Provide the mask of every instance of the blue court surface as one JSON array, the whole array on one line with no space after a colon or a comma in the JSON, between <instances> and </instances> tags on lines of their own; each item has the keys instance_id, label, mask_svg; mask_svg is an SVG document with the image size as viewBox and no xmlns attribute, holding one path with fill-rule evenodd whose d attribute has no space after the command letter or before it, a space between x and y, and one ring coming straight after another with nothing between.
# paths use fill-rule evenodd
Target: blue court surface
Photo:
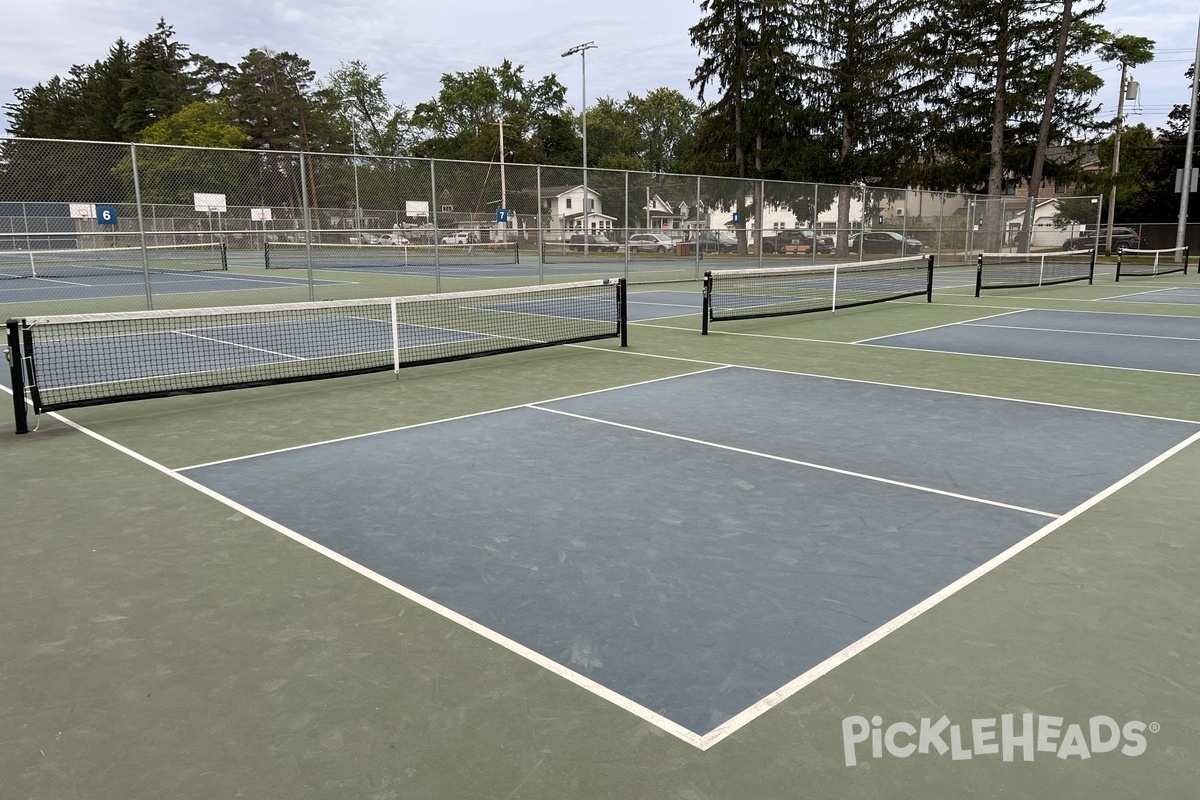
<instances>
[{"instance_id":1,"label":"blue court surface","mask_svg":"<svg viewBox=\"0 0 1200 800\"><path fill-rule=\"evenodd\" d=\"M682 316L698 315L702 307L702 297L699 291L654 290L650 291L630 291L627 298L629 320L641 321Z\"/></svg>"},{"instance_id":2,"label":"blue court surface","mask_svg":"<svg viewBox=\"0 0 1200 800\"><path fill-rule=\"evenodd\" d=\"M1195 305L1200 304L1200 286L1194 287L1175 287L1159 289L1151 289L1113 297L1109 297L1104 299L1126 302L1166 304Z\"/></svg>"},{"instance_id":3,"label":"blue court surface","mask_svg":"<svg viewBox=\"0 0 1200 800\"><path fill-rule=\"evenodd\" d=\"M1022 310L901 334L865 340L861 344L942 352L1189 374L1200 374L1200 317L1050 310Z\"/></svg>"},{"instance_id":4,"label":"blue court surface","mask_svg":"<svg viewBox=\"0 0 1200 800\"><path fill-rule=\"evenodd\" d=\"M840 652L870 641L889 622L1057 520L1200 430L1195 423L738 367L726 368L184 469L185 476L398 585L419 601L686 740L735 729L800 687Z\"/></svg>"},{"instance_id":5,"label":"blue court surface","mask_svg":"<svg viewBox=\"0 0 1200 800\"><path fill-rule=\"evenodd\" d=\"M85 276L69 278L24 278L17 280L0 280L0 303L26 303L53 300L145 296L145 281L143 276L135 272L123 272L118 274ZM259 276L228 272L182 272L173 274L151 273L151 289L154 294L163 294L223 292L249 290L277 290L308 286L306 279L286 276L266 275ZM322 285L336 282L317 280L315 284Z\"/></svg>"}]
</instances>

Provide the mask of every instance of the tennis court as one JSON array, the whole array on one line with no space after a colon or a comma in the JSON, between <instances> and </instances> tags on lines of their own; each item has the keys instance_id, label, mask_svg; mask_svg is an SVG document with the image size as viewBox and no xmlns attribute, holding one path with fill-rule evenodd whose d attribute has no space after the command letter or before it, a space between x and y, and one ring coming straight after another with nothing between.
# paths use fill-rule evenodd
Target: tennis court
<instances>
[{"instance_id":1,"label":"tennis court","mask_svg":"<svg viewBox=\"0 0 1200 800\"><path fill-rule=\"evenodd\" d=\"M1184 797L1200 778L1196 568L1194 477L1200 466L1196 311L1114 299L1112 286L1075 282L974 296L972 281L941 287L926 270L880 292L837 282L864 306L835 304L834 284L808 276L735 289L706 337L699 285L682 284L628 292L628 347L621 347L609 302L459 294L418 325L402 308L312 304L301 319L181 319L139 332L97 329L100 319L30 321L35 354L88 351L87 366L45 371L47 409L22 437L0 420L9 556L0 563L0 646L6 655L0 786L3 796L179 797L681 798ZM165 388L144 385L151 375L190 376L189 341L219 350L217 372L239 372L237 391L194 393L188 376ZM510 349L489 325L537 319L559 331L560 346ZM272 372L330 360L354 365L334 380L274 383ZM963 341L1040 343L1051 356L974 353ZM107 392L106 383L146 399L90 406L71 393ZM1176 275L1138 279L1140 293L1183 285ZM419 329L453 354L426 358ZM158 353L121 372L119 353ZM498 355L461 360L484 343Z\"/></svg>"}]
</instances>

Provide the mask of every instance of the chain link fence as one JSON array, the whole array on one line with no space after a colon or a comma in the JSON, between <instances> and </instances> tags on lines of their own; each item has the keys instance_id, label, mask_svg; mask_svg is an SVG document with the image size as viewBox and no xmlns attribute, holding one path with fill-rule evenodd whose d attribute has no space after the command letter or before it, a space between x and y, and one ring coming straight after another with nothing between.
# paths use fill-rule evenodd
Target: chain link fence
<instances>
[{"instance_id":1,"label":"chain link fence","mask_svg":"<svg viewBox=\"0 0 1200 800\"><path fill-rule=\"evenodd\" d=\"M971 264L975 252L1060 249L1078 230L1099 224L1099 198L1002 198L856 185L836 185L560 167L348 155L0 138L0 304L20 304L22 313L39 310L76 312L219 306L404 295L624 276L632 283L697 281L705 270L860 260L935 253L941 265Z\"/></svg>"}]
</instances>

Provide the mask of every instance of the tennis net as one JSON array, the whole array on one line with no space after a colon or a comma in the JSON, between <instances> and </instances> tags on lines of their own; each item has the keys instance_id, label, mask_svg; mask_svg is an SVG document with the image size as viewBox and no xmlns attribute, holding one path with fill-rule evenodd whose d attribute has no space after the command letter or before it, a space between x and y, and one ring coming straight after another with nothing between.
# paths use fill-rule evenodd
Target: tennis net
<instances>
[{"instance_id":1,"label":"tennis net","mask_svg":"<svg viewBox=\"0 0 1200 800\"><path fill-rule=\"evenodd\" d=\"M84 249L0 251L0 279L65 278L131 273L164 273L226 270L228 262L225 243L200 244Z\"/></svg>"},{"instance_id":2,"label":"tennis net","mask_svg":"<svg viewBox=\"0 0 1200 800\"><path fill-rule=\"evenodd\" d=\"M1086 280L1091 285L1094 274L1096 254L1094 249L1042 253L980 253L977 258L976 297L985 289L1032 287Z\"/></svg>"},{"instance_id":3,"label":"tennis net","mask_svg":"<svg viewBox=\"0 0 1200 800\"><path fill-rule=\"evenodd\" d=\"M702 321L702 333L708 334L709 321L757 318L839 309L923 295L931 303L934 256L912 256L899 258L825 266L711 271L705 273Z\"/></svg>"},{"instance_id":4,"label":"tennis net","mask_svg":"<svg viewBox=\"0 0 1200 800\"><path fill-rule=\"evenodd\" d=\"M18 433L25 427L26 394L35 412L186 393L194 393L349 375L613 337L627 344L626 287L623 278L539 286L365 300L38 317L8 320L7 328Z\"/></svg>"},{"instance_id":5,"label":"tennis net","mask_svg":"<svg viewBox=\"0 0 1200 800\"><path fill-rule=\"evenodd\" d=\"M1116 281L1119 282L1122 276L1133 277L1144 277L1175 273L1187 274L1189 253L1189 247L1147 250L1131 249L1122 249L1118 254L1116 273Z\"/></svg>"},{"instance_id":6,"label":"tennis net","mask_svg":"<svg viewBox=\"0 0 1200 800\"><path fill-rule=\"evenodd\" d=\"M349 244L272 242L268 241L264 252L265 266L269 269L307 269L310 252L313 269L341 270L401 269L407 267L431 268L437 266L493 266L519 263L519 250L517 241L474 244L421 244L415 245Z\"/></svg>"}]
</instances>

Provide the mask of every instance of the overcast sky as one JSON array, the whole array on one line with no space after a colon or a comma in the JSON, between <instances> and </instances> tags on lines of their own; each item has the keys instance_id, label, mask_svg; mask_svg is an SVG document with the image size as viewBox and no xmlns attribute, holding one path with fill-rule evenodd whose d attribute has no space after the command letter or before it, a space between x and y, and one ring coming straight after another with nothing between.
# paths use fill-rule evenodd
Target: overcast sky
<instances>
[{"instance_id":1,"label":"overcast sky","mask_svg":"<svg viewBox=\"0 0 1200 800\"><path fill-rule=\"evenodd\" d=\"M660 87L675 88L694 98L688 84L698 60L687 31L701 16L695 0L608 0L598 3L527 0L514 3L411 0L369 3L350 0L260 0L256 2L213 0L186 4L131 0L9 0L21 10L6 15L0 34L0 94L5 104L14 102L13 90L67 75L71 65L103 59L114 41L122 36L132 44L152 31L161 15L175 29L177 37L195 52L235 64L253 47L293 52L309 60L320 78L344 61L361 59L372 73L386 73L385 91L392 102L412 107L437 95L441 74L499 65L504 58L524 67L527 79L555 73L568 90L568 101L577 109L582 99L580 57L561 58L562 51L592 40L598 48L587 52L587 94L589 103L601 95L619 99ZM1161 127L1172 104L1190 102L1189 86L1183 75L1195 54L1199 8L1187 0L1110 0L1103 21L1108 28L1156 40L1157 61L1134 71L1142 99L1128 105L1129 122ZM1097 99L1115 115L1119 69L1094 63L1107 85Z\"/></svg>"}]
</instances>

